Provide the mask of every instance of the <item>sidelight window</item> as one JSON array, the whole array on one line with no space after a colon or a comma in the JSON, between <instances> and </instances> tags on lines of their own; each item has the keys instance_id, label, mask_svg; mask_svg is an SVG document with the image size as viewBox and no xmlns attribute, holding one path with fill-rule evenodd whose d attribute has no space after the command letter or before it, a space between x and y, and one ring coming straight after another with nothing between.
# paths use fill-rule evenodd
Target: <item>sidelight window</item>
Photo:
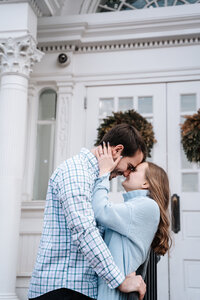
<instances>
[{"instance_id":1,"label":"sidelight window","mask_svg":"<svg viewBox=\"0 0 200 300\"><path fill-rule=\"evenodd\" d=\"M56 105L57 99L56 101L57 96L55 91L51 89L45 89L41 94L39 100L38 116L37 125L37 136L36 151L35 172L34 176L33 199L36 200L43 200L46 198L46 194L48 182L49 177L50 177L53 170L54 156L54 144L55 136L56 114Z\"/></svg>"}]
</instances>

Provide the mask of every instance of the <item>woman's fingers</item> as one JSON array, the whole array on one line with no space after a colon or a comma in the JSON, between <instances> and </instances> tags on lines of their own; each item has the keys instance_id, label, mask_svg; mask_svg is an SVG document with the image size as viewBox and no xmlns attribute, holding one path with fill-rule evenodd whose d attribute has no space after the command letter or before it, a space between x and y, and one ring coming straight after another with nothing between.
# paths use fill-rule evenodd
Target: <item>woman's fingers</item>
<instances>
[{"instance_id":1,"label":"woman's fingers","mask_svg":"<svg viewBox=\"0 0 200 300\"><path fill-rule=\"evenodd\" d=\"M112 152L111 147L108 141L107 145L108 153L109 156L112 156Z\"/></svg>"},{"instance_id":2,"label":"woman's fingers","mask_svg":"<svg viewBox=\"0 0 200 300\"><path fill-rule=\"evenodd\" d=\"M106 144L107 143L103 142L103 154L105 155L112 156L112 150L110 145L108 141L106 146Z\"/></svg>"},{"instance_id":3,"label":"woman's fingers","mask_svg":"<svg viewBox=\"0 0 200 300\"><path fill-rule=\"evenodd\" d=\"M99 160L103 153L102 146L98 146L95 150L95 153L98 160Z\"/></svg>"},{"instance_id":4,"label":"woman's fingers","mask_svg":"<svg viewBox=\"0 0 200 300\"><path fill-rule=\"evenodd\" d=\"M100 144L97 148L98 150L99 155L100 157L103 153L103 149L101 145Z\"/></svg>"},{"instance_id":5,"label":"woman's fingers","mask_svg":"<svg viewBox=\"0 0 200 300\"><path fill-rule=\"evenodd\" d=\"M105 142L103 142L103 154L105 155L109 154L108 153L107 147Z\"/></svg>"},{"instance_id":6,"label":"woman's fingers","mask_svg":"<svg viewBox=\"0 0 200 300\"><path fill-rule=\"evenodd\" d=\"M114 168L117 166L122 157L120 156L115 160L114 164Z\"/></svg>"},{"instance_id":7,"label":"woman's fingers","mask_svg":"<svg viewBox=\"0 0 200 300\"><path fill-rule=\"evenodd\" d=\"M139 295L139 300L143 300L144 297L146 292L146 285L141 276L141 280L140 278L141 282L140 281Z\"/></svg>"},{"instance_id":8,"label":"woman's fingers","mask_svg":"<svg viewBox=\"0 0 200 300\"><path fill-rule=\"evenodd\" d=\"M99 159L99 155L98 148L97 149L96 147L95 152L97 159Z\"/></svg>"},{"instance_id":9,"label":"woman's fingers","mask_svg":"<svg viewBox=\"0 0 200 300\"><path fill-rule=\"evenodd\" d=\"M101 145L100 145L97 147L99 155L100 157L102 155L107 156L108 154L108 149L105 142L103 142L103 146Z\"/></svg>"}]
</instances>

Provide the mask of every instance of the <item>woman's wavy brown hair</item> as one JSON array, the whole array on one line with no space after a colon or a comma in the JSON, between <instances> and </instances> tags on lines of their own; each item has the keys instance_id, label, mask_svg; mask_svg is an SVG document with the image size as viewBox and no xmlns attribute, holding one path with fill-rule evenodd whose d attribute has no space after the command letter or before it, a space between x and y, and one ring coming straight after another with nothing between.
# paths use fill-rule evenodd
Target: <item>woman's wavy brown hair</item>
<instances>
[{"instance_id":1,"label":"woman's wavy brown hair","mask_svg":"<svg viewBox=\"0 0 200 300\"><path fill-rule=\"evenodd\" d=\"M167 174L162 168L151 162L147 162L148 166L145 173L146 178L149 184L149 190L150 194L149 196L156 201L159 207L160 211L160 222L155 236L151 246L155 252L160 255L164 255L170 248L172 243L172 240L170 236L170 222L168 209L170 197L169 183Z\"/></svg>"}]
</instances>

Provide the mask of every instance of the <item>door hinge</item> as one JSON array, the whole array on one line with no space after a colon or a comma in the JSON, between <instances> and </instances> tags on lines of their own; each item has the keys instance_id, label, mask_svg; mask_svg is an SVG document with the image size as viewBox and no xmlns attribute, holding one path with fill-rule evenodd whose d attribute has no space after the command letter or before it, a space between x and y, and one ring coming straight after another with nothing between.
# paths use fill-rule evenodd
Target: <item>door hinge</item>
<instances>
[{"instance_id":1,"label":"door hinge","mask_svg":"<svg viewBox=\"0 0 200 300\"><path fill-rule=\"evenodd\" d=\"M84 109L87 109L87 97L84 97Z\"/></svg>"}]
</instances>

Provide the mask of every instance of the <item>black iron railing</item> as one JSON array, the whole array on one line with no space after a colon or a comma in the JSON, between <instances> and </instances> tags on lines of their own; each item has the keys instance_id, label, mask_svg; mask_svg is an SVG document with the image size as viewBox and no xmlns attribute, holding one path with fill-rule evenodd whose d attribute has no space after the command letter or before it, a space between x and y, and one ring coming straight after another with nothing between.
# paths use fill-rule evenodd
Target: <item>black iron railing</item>
<instances>
[{"instance_id":1,"label":"black iron railing","mask_svg":"<svg viewBox=\"0 0 200 300\"><path fill-rule=\"evenodd\" d=\"M144 300L157 300L157 265L158 259L156 254L151 250L148 264L146 273L145 282L147 286L146 294L144 298Z\"/></svg>"},{"instance_id":2,"label":"black iron railing","mask_svg":"<svg viewBox=\"0 0 200 300\"><path fill-rule=\"evenodd\" d=\"M145 276L144 282L145 281L147 287L146 292L144 299L145 300L157 300L157 263L159 259L159 257L155 254L153 250L152 249L149 253L147 258L143 265L141 265L138 269L136 273L137 275L141 275L144 279ZM134 292L132 293L130 293L128 297L128 300L139 300L138 293Z\"/></svg>"}]
</instances>

